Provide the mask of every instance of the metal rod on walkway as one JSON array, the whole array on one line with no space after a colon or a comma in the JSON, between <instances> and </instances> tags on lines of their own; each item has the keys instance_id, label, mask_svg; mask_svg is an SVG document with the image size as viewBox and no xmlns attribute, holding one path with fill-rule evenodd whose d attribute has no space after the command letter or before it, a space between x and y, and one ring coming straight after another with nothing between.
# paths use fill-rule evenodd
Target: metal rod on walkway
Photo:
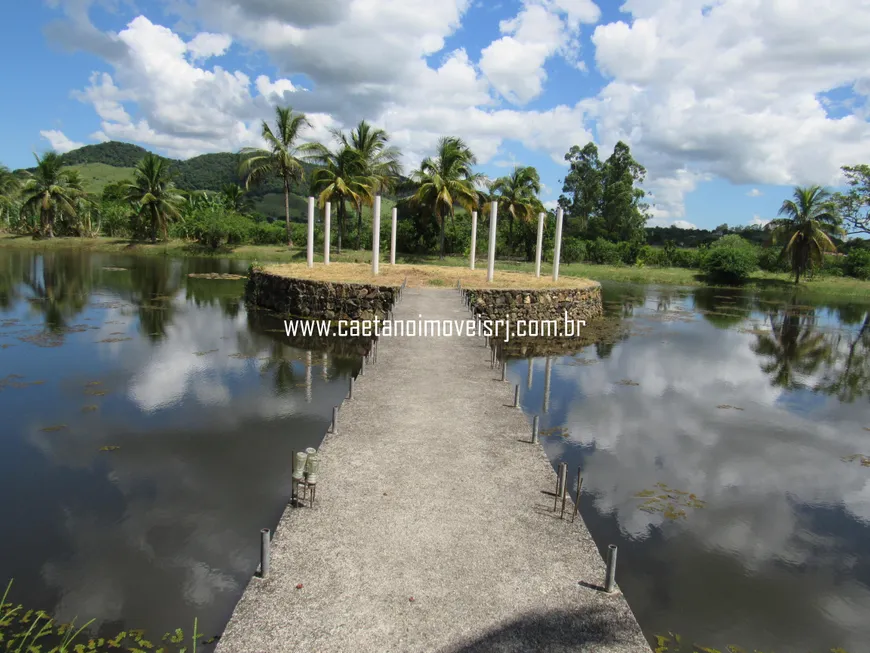
<instances>
[{"instance_id":1,"label":"metal rod on walkway","mask_svg":"<svg viewBox=\"0 0 870 653\"><path fill-rule=\"evenodd\" d=\"M565 464L565 472L561 490L561 506L560 519L563 519L565 511L568 492L567 489L567 464Z\"/></svg>"},{"instance_id":2,"label":"metal rod on walkway","mask_svg":"<svg viewBox=\"0 0 870 653\"><path fill-rule=\"evenodd\" d=\"M260 553L261 562L260 563L260 577L264 578L268 577L270 565L270 529L265 528L261 530Z\"/></svg>"},{"instance_id":3,"label":"metal rod on walkway","mask_svg":"<svg viewBox=\"0 0 870 653\"><path fill-rule=\"evenodd\" d=\"M612 544L608 546L606 565L607 563L606 572L605 591L609 593L613 592L615 588L615 579L617 556L617 546Z\"/></svg>"},{"instance_id":4,"label":"metal rod on walkway","mask_svg":"<svg viewBox=\"0 0 870 653\"><path fill-rule=\"evenodd\" d=\"M539 421L539 416L535 415L533 419L532 436L532 443L534 444L538 443Z\"/></svg>"},{"instance_id":5,"label":"metal rod on walkway","mask_svg":"<svg viewBox=\"0 0 870 653\"><path fill-rule=\"evenodd\" d=\"M349 380L349 387L348 400L352 400L353 398L354 386L355 380L353 376L351 376Z\"/></svg>"},{"instance_id":6,"label":"metal rod on walkway","mask_svg":"<svg viewBox=\"0 0 870 653\"><path fill-rule=\"evenodd\" d=\"M331 431L333 434L337 434L337 427L339 407L334 405L333 410L333 418Z\"/></svg>"},{"instance_id":7,"label":"metal rod on walkway","mask_svg":"<svg viewBox=\"0 0 870 653\"><path fill-rule=\"evenodd\" d=\"M514 400L513 407L518 408L519 406L519 396L520 388L518 384L515 385L514 396Z\"/></svg>"},{"instance_id":8,"label":"metal rod on walkway","mask_svg":"<svg viewBox=\"0 0 870 653\"><path fill-rule=\"evenodd\" d=\"M560 463L558 468L557 483L554 501L554 505L553 512L557 509L559 499L562 494L563 488L566 480L567 470L567 463Z\"/></svg>"},{"instance_id":9,"label":"metal rod on walkway","mask_svg":"<svg viewBox=\"0 0 870 653\"><path fill-rule=\"evenodd\" d=\"M578 477L576 493L576 498L574 506L574 510L572 516L572 524L578 513L579 509L579 500L581 495L583 482L582 475L582 468L578 467Z\"/></svg>"},{"instance_id":10,"label":"metal rod on walkway","mask_svg":"<svg viewBox=\"0 0 870 653\"><path fill-rule=\"evenodd\" d=\"M503 359L502 362L502 368L501 366L502 371L501 380L502 382L506 381L506 363Z\"/></svg>"},{"instance_id":11,"label":"metal rod on walkway","mask_svg":"<svg viewBox=\"0 0 870 653\"><path fill-rule=\"evenodd\" d=\"M360 370L359 375L362 376L365 374L365 368L366 360L365 356L364 356L361 362L361 366Z\"/></svg>"}]
</instances>

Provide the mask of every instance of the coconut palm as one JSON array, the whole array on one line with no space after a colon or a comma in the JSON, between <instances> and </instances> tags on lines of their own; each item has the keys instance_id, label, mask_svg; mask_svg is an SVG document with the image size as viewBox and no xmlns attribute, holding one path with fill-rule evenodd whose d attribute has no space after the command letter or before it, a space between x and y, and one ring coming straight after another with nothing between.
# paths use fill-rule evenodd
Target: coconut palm
<instances>
[{"instance_id":1,"label":"coconut palm","mask_svg":"<svg viewBox=\"0 0 870 653\"><path fill-rule=\"evenodd\" d=\"M471 170L476 161L475 157L468 147L459 137L444 137L439 140L435 157L428 157L421 162L420 168L412 173L412 179L419 185L413 201L430 209L434 218L440 227L440 259L445 257L445 220L449 214L452 220L456 204L470 211L478 204L479 198L478 184L480 177Z\"/></svg>"},{"instance_id":2,"label":"coconut palm","mask_svg":"<svg viewBox=\"0 0 870 653\"><path fill-rule=\"evenodd\" d=\"M292 246L290 223L290 202L291 184L304 180L304 169L302 163L305 154L310 152L315 144L299 144L301 129L310 125L304 113L294 113L291 107L276 107L276 121L274 130L265 120L262 124L261 135L266 144L266 148L244 148L241 153L243 157L240 166L240 173L245 182L245 187L249 188L251 183L257 183L270 176L278 176L282 182L285 202L285 212L288 246Z\"/></svg>"},{"instance_id":3,"label":"coconut palm","mask_svg":"<svg viewBox=\"0 0 870 653\"><path fill-rule=\"evenodd\" d=\"M54 223L61 216L76 217L75 201L84 194L74 174L71 176L71 171L63 169L61 157L51 150L42 156L34 155L37 163L35 173L28 172L22 191L23 202L22 211L38 214L40 219L40 232L50 238L54 237Z\"/></svg>"},{"instance_id":4,"label":"coconut palm","mask_svg":"<svg viewBox=\"0 0 870 653\"><path fill-rule=\"evenodd\" d=\"M344 145L357 151L364 165L362 174L373 180L372 198L369 202L373 201L374 195L383 193L394 189L397 180L401 174L400 151L394 146L389 146L389 136L385 130L374 127L363 119L350 133L349 137L341 133L336 133ZM362 227L362 201L356 202L358 223L357 236L357 249L360 249L360 242Z\"/></svg>"},{"instance_id":5,"label":"coconut palm","mask_svg":"<svg viewBox=\"0 0 870 653\"><path fill-rule=\"evenodd\" d=\"M784 201L778 214L785 217L772 220L766 227L772 231L771 240L772 244L782 244L781 258L788 258L797 284L804 273L813 265L820 266L823 261L825 252L833 252L837 249L829 236L842 233L839 217L833 203L831 194L826 190L818 186L798 187L794 189L793 199Z\"/></svg>"},{"instance_id":6,"label":"coconut palm","mask_svg":"<svg viewBox=\"0 0 870 653\"><path fill-rule=\"evenodd\" d=\"M799 309L791 307L781 312L772 312L769 316L771 330L770 334L759 334L752 350L764 360L761 366L762 371L771 376L771 384L776 387L791 389L801 386L800 377L812 376L824 362L831 360L832 349L824 334L817 329L814 311L804 312Z\"/></svg>"},{"instance_id":7,"label":"coconut palm","mask_svg":"<svg viewBox=\"0 0 870 653\"><path fill-rule=\"evenodd\" d=\"M508 246L513 248L513 228L514 220L529 221L536 212L540 205L538 198L541 188L540 178L536 169L530 166L526 167L516 166L511 175L496 179L491 188L491 192L498 203L500 210L506 212L508 216L509 229Z\"/></svg>"},{"instance_id":8,"label":"coconut palm","mask_svg":"<svg viewBox=\"0 0 870 653\"><path fill-rule=\"evenodd\" d=\"M311 192L316 195L319 207L323 208L327 201L336 205L338 222L337 239L338 252L341 252L343 234L346 217L346 202L351 201L358 207L365 203L371 203L379 183L376 178L366 175L367 165L361 153L347 144L343 138L339 138L339 145L334 151L321 144L313 148L307 159L319 166L312 175Z\"/></svg>"},{"instance_id":9,"label":"coconut palm","mask_svg":"<svg viewBox=\"0 0 870 653\"><path fill-rule=\"evenodd\" d=\"M0 225L9 221L9 216L14 205L15 199L18 195L21 186L19 178L14 174L5 165L0 165Z\"/></svg>"},{"instance_id":10,"label":"coconut palm","mask_svg":"<svg viewBox=\"0 0 870 653\"><path fill-rule=\"evenodd\" d=\"M171 178L168 160L148 152L134 170L134 181L128 185L126 198L134 207L140 217L149 221L151 242L157 242L158 234L167 239L167 227L169 220L178 218L180 214L179 209L184 200Z\"/></svg>"},{"instance_id":11,"label":"coconut palm","mask_svg":"<svg viewBox=\"0 0 870 653\"><path fill-rule=\"evenodd\" d=\"M224 185L221 191L221 199L224 205L227 209L235 211L239 213L244 213L250 206L250 201L246 194L246 190L237 184L232 183Z\"/></svg>"}]
</instances>

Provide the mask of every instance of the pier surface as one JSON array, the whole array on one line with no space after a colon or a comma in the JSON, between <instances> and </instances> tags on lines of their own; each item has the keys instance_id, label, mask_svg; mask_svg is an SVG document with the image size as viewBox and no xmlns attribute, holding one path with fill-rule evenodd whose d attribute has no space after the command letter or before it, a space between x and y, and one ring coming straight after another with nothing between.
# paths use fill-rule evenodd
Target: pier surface
<instances>
[{"instance_id":1,"label":"pier surface","mask_svg":"<svg viewBox=\"0 0 870 653\"><path fill-rule=\"evenodd\" d=\"M266 579L252 578L218 645L218 653L297 652L318 653L594 651L598 653L650 653L649 647L623 595L595 590L604 582L605 565L581 518L570 524L570 506L563 520L553 509L556 474L539 444L530 444L530 418L512 406L514 383L502 383L481 337L382 338L376 362L357 380L353 398L341 407L337 434L329 434L322 447L316 507L287 508L272 542L271 569ZM455 291L407 288L393 319L461 320L470 318Z\"/></svg>"}]
</instances>

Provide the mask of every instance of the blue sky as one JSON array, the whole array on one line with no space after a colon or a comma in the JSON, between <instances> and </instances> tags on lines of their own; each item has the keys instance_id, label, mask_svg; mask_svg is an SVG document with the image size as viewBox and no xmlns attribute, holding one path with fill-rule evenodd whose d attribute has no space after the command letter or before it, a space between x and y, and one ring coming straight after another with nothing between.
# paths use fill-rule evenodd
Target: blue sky
<instances>
[{"instance_id":1,"label":"blue sky","mask_svg":"<svg viewBox=\"0 0 870 653\"><path fill-rule=\"evenodd\" d=\"M514 0L510 1L432 0L255 0L36 0L11 4L0 30L0 54L10 63L4 79L10 100L3 105L1 162L13 168L31 165L32 153L113 139L134 142L169 156L188 157L204 152L234 150L257 142L258 123L280 102L305 111L312 120L311 139L328 140L328 128L347 128L364 118L388 129L411 167L431 151L439 135L458 135L470 142L488 176L506 175L514 164L537 166L545 185L542 200L556 200L566 169L561 161L569 146L595 140L605 158L619 139L629 143L636 158L647 167L654 224L690 224L705 228L768 221L795 184L839 184L839 167L870 161L867 97L870 92L870 7L862 0L842 0L834 11L825 0L717 0L630 0L624 4L589 0ZM819 33L838 34L835 41L814 38ZM794 17L813 14L812 24Z\"/></svg>"}]
</instances>

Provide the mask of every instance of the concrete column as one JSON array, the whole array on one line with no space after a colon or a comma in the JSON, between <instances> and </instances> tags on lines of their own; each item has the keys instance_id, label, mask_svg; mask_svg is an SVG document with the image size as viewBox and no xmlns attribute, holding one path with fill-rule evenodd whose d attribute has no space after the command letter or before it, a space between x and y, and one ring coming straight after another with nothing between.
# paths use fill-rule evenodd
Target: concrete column
<instances>
[{"instance_id":1,"label":"concrete column","mask_svg":"<svg viewBox=\"0 0 870 653\"><path fill-rule=\"evenodd\" d=\"M532 388L533 378L533 359L528 357L527 362L528 366L527 373L527 388L530 389Z\"/></svg>"},{"instance_id":2,"label":"concrete column","mask_svg":"<svg viewBox=\"0 0 870 653\"><path fill-rule=\"evenodd\" d=\"M547 413L549 409L552 365L552 361L550 357L546 357L545 370L544 389L543 408L543 412Z\"/></svg>"},{"instance_id":3,"label":"concrete column","mask_svg":"<svg viewBox=\"0 0 870 653\"><path fill-rule=\"evenodd\" d=\"M307 264L310 269L314 264L314 223L315 201L313 197L308 197L308 214L307 237Z\"/></svg>"},{"instance_id":4,"label":"concrete column","mask_svg":"<svg viewBox=\"0 0 870 653\"><path fill-rule=\"evenodd\" d=\"M542 254L542 244L545 213L541 212L538 217L537 239L536 244L536 264L535 271L536 277L540 277Z\"/></svg>"},{"instance_id":5,"label":"concrete column","mask_svg":"<svg viewBox=\"0 0 870 653\"><path fill-rule=\"evenodd\" d=\"M488 272L487 279L490 283L493 281L496 246L497 220L497 202L493 201L491 204L490 229L489 238L488 263Z\"/></svg>"},{"instance_id":6,"label":"concrete column","mask_svg":"<svg viewBox=\"0 0 870 653\"><path fill-rule=\"evenodd\" d=\"M328 353L323 351L322 356L322 379L326 382L328 379L329 363Z\"/></svg>"},{"instance_id":7,"label":"concrete column","mask_svg":"<svg viewBox=\"0 0 870 653\"><path fill-rule=\"evenodd\" d=\"M331 203L326 201L324 217L324 264L327 265L330 263L330 253L331 231Z\"/></svg>"},{"instance_id":8,"label":"concrete column","mask_svg":"<svg viewBox=\"0 0 870 653\"><path fill-rule=\"evenodd\" d=\"M553 280L558 282L560 260L563 219L563 211L561 207L558 207L556 211L556 229L553 264Z\"/></svg>"},{"instance_id":9,"label":"concrete column","mask_svg":"<svg viewBox=\"0 0 870 653\"><path fill-rule=\"evenodd\" d=\"M472 212L471 234L470 257L470 269L475 270L476 249L477 233L477 221L478 215L477 211Z\"/></svg>"},{"instance_id":10,"label":"concrete column","mask_svg":"<svg viewBox=\"0 0 870 653\"><path fill-rule=\"evenodd\" d=\"M396 243L397 221L397 208L393 207L392 211L391 230L391 238L390 261L390 265L395 265L396 251Z\"/></svg>"},{"instance_id":11,"label":"concrete column","mask_svg":"<svg viewBox=\"0 0 870 653\"><path fill-rule=\"evenodd\" d=\"M312 353L310 350L306 352L306 364L305 362L306 373L305 386L306 402L310 403L312 400Z\"/></svg>"},{"instance_id":12,"label":"concrete column","mask_svg":"<svg viewBox=\"0 0 870 653\"><path fill-rule=\"evenodd\" d=\"M380 236L380 220L381 198L378 194L374 200L372 228L373 232L372 255L372 271L373 275L379 275L379 258Z\"/></svg>"}]
</instances>

